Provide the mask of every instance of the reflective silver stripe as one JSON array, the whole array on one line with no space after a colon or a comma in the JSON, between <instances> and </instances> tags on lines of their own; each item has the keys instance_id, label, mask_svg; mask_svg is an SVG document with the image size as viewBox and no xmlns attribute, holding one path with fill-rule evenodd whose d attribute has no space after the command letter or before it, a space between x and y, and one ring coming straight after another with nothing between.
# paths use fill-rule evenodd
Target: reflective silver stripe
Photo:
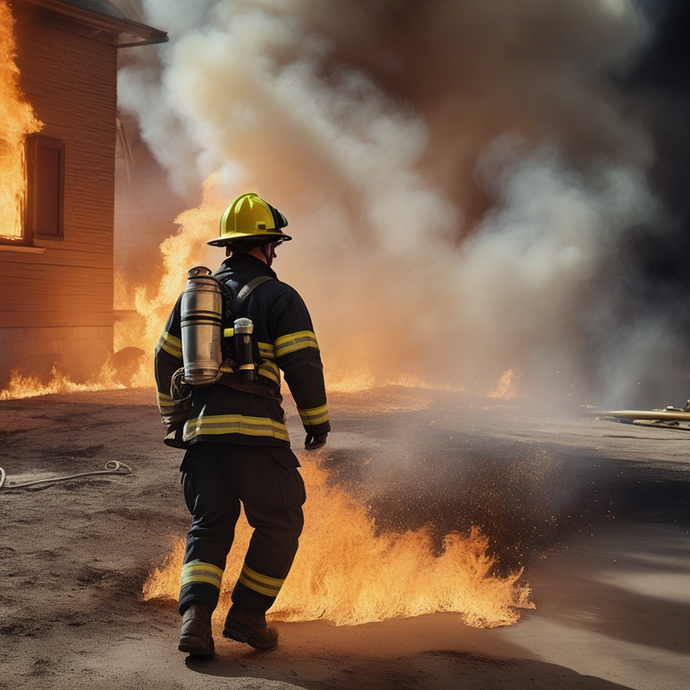
<instances>
[{"instance_id":1,"label":"reflective silver stripe","mask_svg":"<svg viewBox=\"0 0 690 690\"><path fill-rule=\"evenodd\" d=\"M258 374L266 377L279 384L281 380L280 375L280 371L277 365L270 361L265 361L261 363L258 369Z\"/></svg>"},{"instance_id":2,"label":"reflective silver stripe","mask_svg":"<svg viewBox=\"0 0 690 690\"><path fill-rule=\"evenodd\" d=\"M174 404L171 396L163 393L157 392L157 402L158 408L161 414L165 415L169 415L175 413L177 409Z\"/></svg>"},{"instance_id":3,"label":"reflective silver stripe","mask_svg":"<svg viewBox=\"0 0 690 690\"><path fill-rule=\"evenodd\" d=\"M310 348L320 349L314 333L310 331L300 331L282 336L274 342L274 346L276 359L293 352L306 348Z\"/></svg>"},{"instance_id":4,"label":"reflective silver stripe","mask_svg":"<svg viewBox=\"0 0 690 690\"><path fill-rule=\"evenodd\" d=\"M302 409L298 408L298 412L303 423L303 424L308 425L315 426L329 421L328 408L327 404L320 407L308 409Z\"/></svg>"},{"instance_id":5,"label":"reflective silver stripe","mask_svg":"<svg viewBox=\"0 0 690 690\"><path fill-rule=\"evenodd\" d=\"M184 435L184 440L187 441L200 435L208 435L239 434L262 437L271 437L286 441L290 441L286 425L266 417L250 417L237 414L230 415L208 415L188 420L185 426Z\"/></svg>"},{"instance_id":6,"label":"reflective silver stripe","mask_svg":"<svg viewBox=\"0 0 690 690\"><path fill-rule=\"evenodd\" d=\"M214 585L220 590L223 574L223 570L215 565L196 560L183 565L181 576L181 587L191 584L198 583L205 583Z\"/></svg>"},{"instance_id":7,"label":"reflective silver stripe","mask_svg":"<svg viewBox=\"0 0 690 690\"><path fill-rule=\"evenodd\" d=\"M167 352L176 358L182 360L182 344L180 339L169 334L168 332L164 331L161 336L158 342L158 348Z\"/></svg>"},{"instance_id":8,"label":"reflective silver stripe","mask_svg":"<svg viewBox=\"0 0 690 690\"><path fill-rule=\"evenodd\" d=\"M278 579L263 575L251 569L245 564L240 575L239 581L247 587L261 594L271 597L276 597L280 591L285 579Z\"/></svg>"}]
</instances>

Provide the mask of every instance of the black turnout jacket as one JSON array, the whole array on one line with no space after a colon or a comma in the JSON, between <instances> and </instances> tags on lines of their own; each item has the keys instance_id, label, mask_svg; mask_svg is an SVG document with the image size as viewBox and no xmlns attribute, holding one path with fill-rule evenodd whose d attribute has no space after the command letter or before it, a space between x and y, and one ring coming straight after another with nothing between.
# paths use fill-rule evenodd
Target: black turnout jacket
<instances>
[{"instance_id":1,"label":"black turnout jacket","mask_svg":"<svg viewBox=\"0 0 690 690\"><path fill-rule=\"evenodd\" d=\"M240 306L233 318L246 317L252 320L261 360L258 370L258 377L263 389L269 392L269 396L239 390L219 382L212 385L192 388L191 404L175 405L171 393L171 380L174 372L183 366L179 299L168 319L155 350L155 370L159 411L167 420L186 417L183 436L186 442L209 442L288 447L289 441L280 392L282 370L307 433L319 435L330 431L330 427L321 358L309 313L303 300L293 288L280 281L269 266L251 255L241 254L226 259L215 276L235 294L252 279L264 275L273 278L257 286ZM233 326L224 322L223 329Z\"/></svg>"}]
</instances>

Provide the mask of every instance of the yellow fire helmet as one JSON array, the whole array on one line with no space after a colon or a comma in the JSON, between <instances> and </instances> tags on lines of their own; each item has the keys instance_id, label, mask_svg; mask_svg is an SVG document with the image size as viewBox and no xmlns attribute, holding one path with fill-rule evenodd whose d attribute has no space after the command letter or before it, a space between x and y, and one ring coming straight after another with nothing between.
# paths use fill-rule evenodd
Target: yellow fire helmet
<instances>
[{"instance_id":1,"label":"yellow fire helmet","mask_svg":"<svg viewBox=\"0 0 690 690\"><path fill-rule=\"evenodd\" d=\"M233 200L223 213L220 223L220 236L206 243L213 246L231 246L235 244L245 244L255 240L278 241L287 241L293 238L281 232L281 228L286 227L288 222L284 215L261 198L255 193L245 193Z\"/></svg>"}]
</instances>

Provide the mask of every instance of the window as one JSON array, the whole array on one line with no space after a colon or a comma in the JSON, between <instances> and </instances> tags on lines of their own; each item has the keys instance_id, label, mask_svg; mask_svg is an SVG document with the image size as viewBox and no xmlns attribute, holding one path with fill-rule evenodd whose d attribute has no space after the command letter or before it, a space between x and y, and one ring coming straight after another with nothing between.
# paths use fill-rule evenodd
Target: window
<instances>
[{"instance_id":1,"label":"window","mask_svg":"<svg viewBox=\"0 0 690 690\"><path fill-rule=\"evenodd\" d=\"M25 236L29 241L33 238L46 239L59 239L63 237L64 173L65 146L63 141L39 135L27 138L27 196Z\"/></svg>"}]
</instances>

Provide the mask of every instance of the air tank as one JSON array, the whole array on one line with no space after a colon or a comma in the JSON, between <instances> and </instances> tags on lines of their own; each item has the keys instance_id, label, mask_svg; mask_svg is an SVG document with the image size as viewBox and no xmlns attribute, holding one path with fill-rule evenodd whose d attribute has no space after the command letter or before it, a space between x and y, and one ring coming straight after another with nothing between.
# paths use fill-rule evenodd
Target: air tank
<instances>
[{"instance_id":1,"label":"air tank","mask_svg":"<svg viewBox=\"0 0 690 690\"><path fill-rule=\"evenodd\" d=\"M222 333L222 295L219 283L213 276L211 270L203 266L197 266L188 270L188 281L181 298L181 333L185 383L195 386L211 385L219 380L222 374L220 368L222 361L221 339Z\"/></svg>"}]
</instances>

